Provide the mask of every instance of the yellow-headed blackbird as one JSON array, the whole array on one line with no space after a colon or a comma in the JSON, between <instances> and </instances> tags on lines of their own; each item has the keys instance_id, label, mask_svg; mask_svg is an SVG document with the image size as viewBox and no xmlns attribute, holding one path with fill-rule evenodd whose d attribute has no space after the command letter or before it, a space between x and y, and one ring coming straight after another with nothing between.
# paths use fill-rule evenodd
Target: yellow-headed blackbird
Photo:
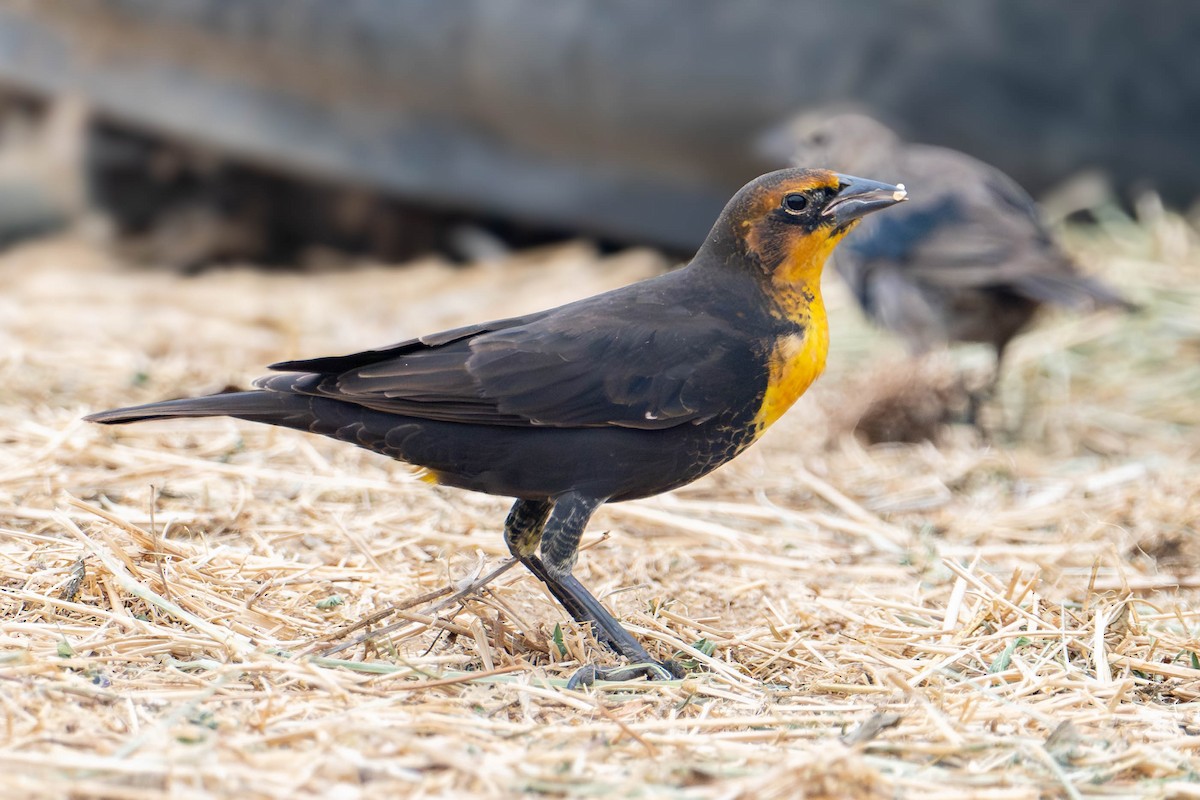
<instances>
[{"instance_id":1,"label":"yellow-headed blackbird","mask_svg":"<svg viewBox=\"0 0 1200 800\"><path fill-rule=\"evenodd\" d=\"M279 363L270 368L282 372L256 381L259 390L161 402L94 414L89 421L123 423L159 418L227 416L323 434L422 467L436 483L516 498L504 529L510 551L537 576L576 620L592 624L599 639L635 664L623 673L667 677L676 670L656 662L571 574L583 529L598 505L662 493L695 480L742 452L806 390L824 368L829 337L819 283L825 258L862 216L904 200L904 188L820 170L786 169L754 179L731 199L691 263L677 271L546 311L459 328L352 355ZM585 680L603 673L592 670L577 676Z\"/></svg>"},{"instance_id":2,"label":"yellow-headed blackbird","mask_svg":"<svg viewBox=\"0 0 1200 800\"><path fill-rule=\"evenodd\" d=\"M896 212L867 220L834 259L835 268L849 285L866 313L879 325L904 337L914 355L955 342L982 342L995 347L998 367L1006 345L1031 319L1040 304L1049 303L1079 310L1130 305L1104 283L1081 274L1049 233L1032 198L1004 173L963 153L945 148L905 143L881 123L864 115L812 112L799 116L765 137L764 147L773 157L799 164L823 164L892 181L901 177L916 199Z\"/></svg>"}]
</instances>

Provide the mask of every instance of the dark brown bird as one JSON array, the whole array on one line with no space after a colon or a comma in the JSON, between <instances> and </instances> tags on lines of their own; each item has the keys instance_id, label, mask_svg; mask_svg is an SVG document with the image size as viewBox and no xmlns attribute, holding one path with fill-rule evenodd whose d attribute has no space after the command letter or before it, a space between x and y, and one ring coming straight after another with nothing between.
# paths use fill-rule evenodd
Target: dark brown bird
<instances>
[{"instance_id":1,"label":"dark brown bird","mask_svg":"<svg viewBox=\"0 0 1200 800\"><path fill-rule=\"evenodd\" d=\"M1083 275L1054 241L1031 197L1004 173L959 151L904 142L884 125L864 115L812 112L798 117L765 137L765 148L773 157L797 164L817 164L903 182L916 199L892 213L867 220L834 258L834 266L851 288L866 314L882 327L901 335L915 355L956 342L981 342L994 346L997 356L997 372L1007 344L1029 323L1042 303L1088 311L1103 306L1133 307L1103 282Z\"/></svg>"},{"instance_id":2,"label":"dark brown bird","mask_svg":"<svg viewBox=\"0 0 1200 800\"><path fill-rule=\"evenodd\" d=\"M806 390L824 368L829 336L819 285L824 261L837 243L863 216L904 199L903 189L823 170L786 169L754 179L731 199L692 262L680 270L546 311L464 327L357 354L274 364L279 374L257 380L258 390L162 402L93 414L89 421L123 423L159 418L227 416L327 435L424 468L436 483L517 498L504 527L507 546L546 586L576 620L592 624L598 638L634 664L622 673L584 669L575 678L584 681L607 674L644 674L661 679L677 673L673 663L658 664L572 575L581 534L598 505L663 493L701 477L743 451Z\"/></svg>"}]
</instances>

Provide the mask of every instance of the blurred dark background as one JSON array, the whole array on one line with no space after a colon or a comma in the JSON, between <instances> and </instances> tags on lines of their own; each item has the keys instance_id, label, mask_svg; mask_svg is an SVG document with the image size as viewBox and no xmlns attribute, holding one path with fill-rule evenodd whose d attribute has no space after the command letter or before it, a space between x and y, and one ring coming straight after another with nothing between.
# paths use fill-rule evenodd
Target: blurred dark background
<instances>
[{"instance_id":1,"label":"blurred dark background","mask_svg":"<svg viewBox=\"0 0 1200 800\"><path fill-rule=\"evenodd\" d=\"M696 246L728 196L753 175L777 167L755 146L764 132L798 110L850 103L884 120L910 140L952 146L998 166L1037 196L1085 172L1105 177L1119 198L1152 189L1177 208L1193 204L1200 184L1200 60L1200 7L1187 0L1095 0L1086 4L1040 0L975 0L971 2L643 0L340 0L74 0L70 3L0 0L0 242L68 223L81 208L99 209L151 259L189 268L229 258L289 263L316 246L398 260L430 249L470 259L504 247L581 233L616 245L642 243L685 254Z\"/></svg>"}]
</instances>

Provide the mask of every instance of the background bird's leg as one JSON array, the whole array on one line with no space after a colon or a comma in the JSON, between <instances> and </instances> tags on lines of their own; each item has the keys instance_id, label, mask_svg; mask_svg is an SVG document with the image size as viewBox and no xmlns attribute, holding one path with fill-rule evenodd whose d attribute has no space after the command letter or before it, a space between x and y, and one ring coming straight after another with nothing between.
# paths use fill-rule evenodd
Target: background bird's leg
<instances>
[{"instance_id":1,"label":"background bird's leg","mask_svg":"<svg viewBox=\"0 0 1200 800\"><path fill-rule=\"evenodd\" d=\"M551 593L576 621L591 624L598 639L631 662L629 667L601 670L591 666L583 668L569 681L571 687L592 682L597 678L618 680L641 675L662 680L680 676L680 669L671 662L660 665L572 574L583 530L600 500L570 493L554 502L518 500L510 513L506 527L506 540L512 553L545 584ZM531 551L540 544L541 559Z\"/></svg>"},{"instance_id":2,"label":"background bird's leg","mask_svg":"<svg viewBox=\"0 0 1200 800\"><path fill-rule=\"evenodd\" d=\"M997 396L1007 340L997 340L994 344L996 355L993 370L981 380L977 379L970 380L964 373L961 380L968 401L966 423L974 427L981 438L986 443L992 441L993 434L984 415L985 409Z\"/></svg>"}]
</instances>

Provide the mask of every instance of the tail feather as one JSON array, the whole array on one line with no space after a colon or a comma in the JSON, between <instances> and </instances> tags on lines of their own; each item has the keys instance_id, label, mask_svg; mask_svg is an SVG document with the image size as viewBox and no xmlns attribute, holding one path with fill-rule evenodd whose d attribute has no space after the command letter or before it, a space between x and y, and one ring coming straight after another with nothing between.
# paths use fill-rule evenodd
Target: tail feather
<instances>
[{"instance_id":1,"label":"tail feather","mask_svg":"<svg viewBox=\"0 0 1200 800\"><path fill-rule=\"evenodd\" d=\"M1030 274L1022 277L1017 283L1018 291L1033 299L1066 307L1078 311L1088 311L1106 307L1119 308L1127 312L1139 310L1136 305L1126 299L1117 291L1098 279L1083 275Z\"/></svg>"},{"instance_id":2,"label":"tail feather","mask_svg":"<svg viewBox=\"0 0 1200 800\"><path fill-rule=\"evenodd\" d=\"M228 393L166 401L100 412L84 417L87 421L105 424L122 424L159 419L225 416L328 436L400 460L420 466L446 460L446 437L418 435L432 427L444 433L463 427L448 423L431 422L374 410L339 400L277 391L264 390ZM465 434L464 441L475 442L476 435Z\"/></svg>"},{"instance_id":3,"label":"tail feather","mask_svg":"<svg viewBox=\"0 0 1200 800\"><path fill-rule=\"evenodd\" d=\"M219 394L193 398L178 399L103 411L84 417L86 421L104 424L124 424L154 419L226 416L287 426L288 421L311 417L308 398L271 391L250 391Z\"/></svg>"}]
</instances>

